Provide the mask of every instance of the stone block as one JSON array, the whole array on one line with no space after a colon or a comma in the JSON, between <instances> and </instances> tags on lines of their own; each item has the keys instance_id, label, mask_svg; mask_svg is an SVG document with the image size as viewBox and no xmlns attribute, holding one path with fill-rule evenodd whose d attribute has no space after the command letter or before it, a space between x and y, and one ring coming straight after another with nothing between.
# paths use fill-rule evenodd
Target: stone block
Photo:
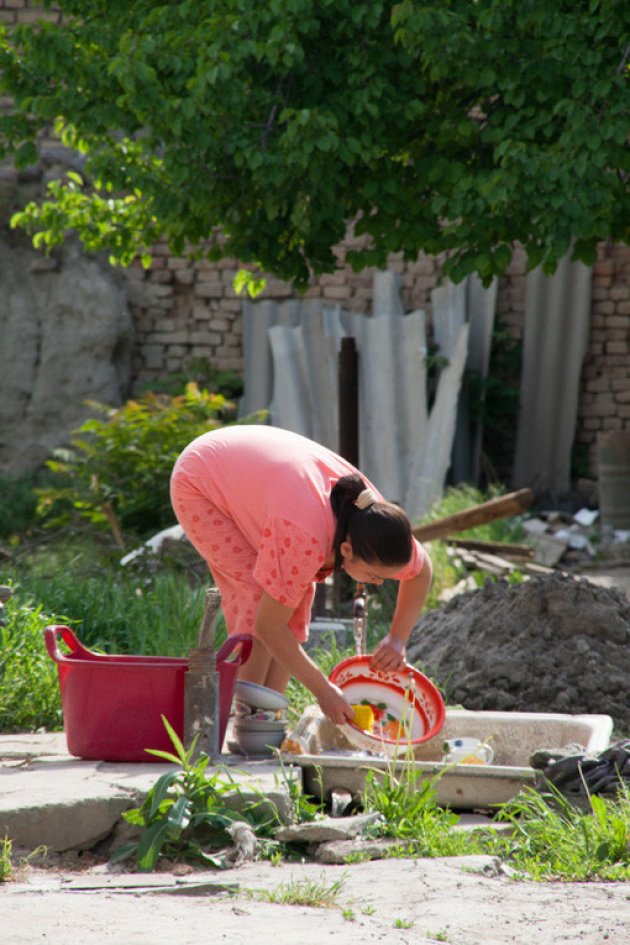
<instances>
[{"instance_id":1,"label":"stone block","mask_svg":"<svg viewBox=\"0 0 630 945\"><path fill-rule=\"evenodd\" d=\"M231 298L224 298L219 301L218 308L222 311L226 312L239 313L241 312L242 304L240 297L235 297Z\"/></svg>"},{"instance_id":2,"label":"stone block","mask_svg":"<svg viewBox=\"0 0 630 945\"><path fill-rule=\"evenodd\" d=\"M172 297L173 289L171 285L162 285L145 279L141 282L135 282L131 280L127 283L127 289L130 303L147 308L165 299Z\"/></svg>"},{"instance_id":3,"label":"stone block","mask_svg":"<svg viewBox=\"0 0 630 945\"><path fill-rule=\"evenodd\" d=\"M163 367L165 358L165 351L163 346L152 344L144 346L143 351L145 364L147 368L151 368L158 369Z\"/></svg>"},{"instance_id":4,"label":"stone block","mask_svg":"<svg viewBox=\"0 0 630 945\"><path fill-rule=\"evenodd\" d=\"M169 284L173 281L173 275L171 271L166 268L161 268L151 272L150 275L150 282L164 285Z\"/></svg>"},{"instance_id":5,"label":"stone block","mask_svg":"<svg viewBox=\"0 0 630 945\"><path fill-rule=\"evenodd\" d=\"M222 335L216 332L202 331L196 331L190 332L190 340L192 344L211 346L221 345L223 339Z\"/></svg>"},{"instance_id":6,"label":"stone block","mask_svg":"<svg viewBox=\"0 0 630 945\"><path fill-rule=\"evenodd\" d=\"M626 341L614 340L610 341L607 341L605 345L605 350L607 354L622 355L626 355L628 352L628 345Z\"/></svg>"},{"instance_id":7,"label":"stone block","mask_svg":"<svg viewBox=\"0 0 630 945\"><path fill-rule=\"evenodd\" d=\"M208 327L213 331L224 334L230 331L230 321L227 319L214 316L209 319ZM233 340L240 345L240 339L234 338Z\"/></svg>"},{"instance_id":8,"label":"stone block","mask_svg":"<svg viewBox=\"0 0 630 945\"><path fill-rule=\"evenodd\" d=\"M176 329L175 321L171 318L162 318L156 320L154 326L155 331L159 333L168 333L169 337Z\"/></svg>"},{"instance_id":9,"label":"stone block","mask_svg":"<svg viewBox=\"0 0 630 945\"><path fill-rule=\"evenodd\" d=\"M169 269L174 271L189 270L193 273L193 266L187 258L176 256L170 256L167 260L167 266Z\"/></svg>"},{"instance_id":10,"label":"stone block","mask_svg":"<svg viewBox=\"0 0 630 945\"><path fill-rule=\"evenodd\" d=\"M211 317L211 310L207 305L197 301L194 304L192 310L192 316L195 321L208 321Z\"/></svg>"},{"instance_id":11,"label":"stone block","mask_svg":"<svg viewBox=\"0 0 630 945\"><path fill-rule=\"evenodd\" d=\"M173 274L174 282L178 285L192 285L195 279L194 272L190 269L183 269L181 270L175 270Z\"/></svg>"},{"instance_id":12,"label":"stone block","mask_svg":"<svg viewBox=\"0 0 630 945\"><path fill-rule=\"evenodd\" d=\"M198 298L207 299L219 299L223 296L225 289L224 285L219 281L206 282L198 280L195 284L194 289L194 296Z\"/></svg>"},{"instance_id":13,"label":"stone block","mask_svg":"<svg viewBox=\"0 0 630 945\"><path fill-rule=\"evenodd\" d=\"M323 294L325 299L342 300L348 299L351 295L351 291L350 287L343 285L330 285L325 288Z\"/></svg>"}]
</instances>

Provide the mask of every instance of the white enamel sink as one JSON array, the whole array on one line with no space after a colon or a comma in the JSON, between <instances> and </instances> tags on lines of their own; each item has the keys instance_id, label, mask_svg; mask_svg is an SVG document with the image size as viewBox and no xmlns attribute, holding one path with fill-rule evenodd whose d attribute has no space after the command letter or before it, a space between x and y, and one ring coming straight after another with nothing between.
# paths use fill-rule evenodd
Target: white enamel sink
<instances>
[{"instance_id":1,"label":"white enamel sink","mask_svg":"<svg viewBox=\"0 0 630 945\"><path fill-rule=\"evenodd\" d=\"M417 747L414 752L416 773L424 779L439 776L435 784L438 804L456 809L488 808L512 799L525 785L534 785L535 771L530 765L530 758L535 751L576 745L591 753L599 753L609 746L614 723L610 716L476 711L455 708L446 710L445 725L434 739ZM356 797L362 796L367 770L385 771L390 767L401 770L405 763L403 759L394 763L381 756L353 750L340 729L327 721L316 706L310 706L292 733L305 749L304 754L282 753L283 762L302 766L305 791L318 798L328 798L334 789L348 790ZM490 743L495 751L492 765L460 764L448 766L443 763L443 740L469 736Z\"/></svg>"}]
</instances>

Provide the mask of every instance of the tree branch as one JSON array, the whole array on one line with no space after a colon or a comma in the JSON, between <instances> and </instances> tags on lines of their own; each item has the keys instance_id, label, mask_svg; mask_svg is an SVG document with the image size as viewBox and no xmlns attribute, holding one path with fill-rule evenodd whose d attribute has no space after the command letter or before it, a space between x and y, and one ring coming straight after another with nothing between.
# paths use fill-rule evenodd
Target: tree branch
<instances>
[{"instance_id":1,"label":"tree branch","mask_svg":"<svg viewBox=\"0 0 630 945\"><path fill-rule=\"evenodd\" d=\"M629 57L630 57L630 43L626 48L623 58L616 71L618 75L622 72L625 67Z\"/></svg>"}]
</instances>

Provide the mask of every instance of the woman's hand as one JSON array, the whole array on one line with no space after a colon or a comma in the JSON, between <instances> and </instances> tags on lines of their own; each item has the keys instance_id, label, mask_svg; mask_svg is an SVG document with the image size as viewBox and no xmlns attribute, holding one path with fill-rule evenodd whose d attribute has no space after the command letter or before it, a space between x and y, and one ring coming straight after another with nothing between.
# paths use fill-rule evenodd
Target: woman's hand
<instances>
[{"instance_id":1,"label":"woman's hand","mask_svg":"<svg viewBox=\"0 0 630 945\"><path fill-rule=\"evenodd\" d=\"M406 665L406 654L404 642L389 634L387 634L379 643L375 649L370 662L370 666L374 671L391 672L401 671Z\"/></svg>"},{"instance_id":2,"label":"woman's hand","mask_svg":"<svg viewBox=\"0 0 630 945\"><path fill-rule=\"evenodd\" d=\"M389 632L375 648L370 665L373 670L385 672L395 672L403 670L406 665L406 643L426 601L432 577L432 568L430 559L425 552L422 568L415 577L400 581L396 606Z\"/></svg>"},{"instance_id":3,"label":"woman's hand","mask_svg":"<svg viewBox=\"0 0 630 945\"><path fill-rule=\"evenodd\" d=\"M318 702L321 709L324 714L333 724L340 725L354 718L354 711L351 705L340 689L335 685L326 680L326 687L322 689L321 693L317 693Z\"/></svg>"}]
</instances>

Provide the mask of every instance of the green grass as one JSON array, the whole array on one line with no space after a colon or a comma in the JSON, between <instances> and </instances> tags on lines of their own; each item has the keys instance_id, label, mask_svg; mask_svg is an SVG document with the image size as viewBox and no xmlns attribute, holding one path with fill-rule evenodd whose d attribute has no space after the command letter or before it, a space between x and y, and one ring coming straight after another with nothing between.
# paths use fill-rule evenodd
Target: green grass
<instances>
[{"instance_id":1,"label":"green grass","mask_svg":"<svg viewBox=\"0 0 630 945\"><path fill-rule=\"evenodd\" d=\"M630 880L630 789L626 786L613 798L595 796L589 797L590 810L585 811L573 805L552 786L547 796L532 789L524 790L512 801L502 807L500 819L509 821L514 828L512 837L501 842L498 847L501 854L523 877L539 881L562 879L567 881L604 880Z\"/></svg>"},{"instance_id":2,"label":"green grass","mask_svg":"<svg viewBox=\"0 0 630 945\"><path fill-rule=\"evenodd\" d=\"M40 606L31 607L15 597L7 602L0 632L0 732L31 731L42 728L52 730L62 727L61 706L56 666L47 653L44 643L44 628L49 621Z\"/></svg>"},{"instance_id":3,"label":"green grass","mask_svg":"<svg viewBox=\"0 0 630 945\"><path fill-rule=\"evenodd\" d=\"M512 867L518 878L537 881L630 881L630 788L624 784L613 797L587 796L587 809L573 804L552 786L545 792L526 787L513 799L497 808L496 825L468 832L458 829L459 816L436 804L437 787L441 774L423 780L413 765L412 756L408 752L401 770L391 762L384 773L368 771L364 796L364 810L381 813L381 821L373 828L377 836L406 841L405 845L393 847L390 855L431 857L482 854L497 856ZM513 828L506 834L495 827L507 823Z\"/></svg>"},{"instance_id":4,"label":"green grass","mask_svg":"<svg viewBox=\"0 0 630 945\"><path fill-rule=\"evenodd\" d=\"M413 524L427 524L440 518L452 515L505 494L508 490L499 487L490 489L486 495L470 484L462 484L457 486L446 489L441 500L435 504L421 521ZM525 536L521 516L510 516L504 518L496 519L483 525L479 525L460 533L462 538L496 542L517 543L522 541Z\"/></svg>"},{"instance_id":5,"label":"green grass","mask_svg":"<svg viewBox=\"0 0 630 945\"><path fill-rule=\"evenodd\" d=\"M12 842L6 835L4 839L0 839L0 883L7 882L13 878L13 867L11 859L12 846Z\"/></svg>"},{"instance_id":6,"label":"green grass","mask_svg":"<svg viewBox=\"0 0 630 945\"><path fill-rule=\"evenodd\" d=\"M212 583L209 574L206 583L197 578L194 584L181 569L159 566L156 561L149 561L143 568L132 570L120 566L120 554L109 541L99 538L91 542L84 531L78 538L72 535L48 536L25 557L18 555L0 571L0 583L12 584L23 603L43 610L52 622L68 624L84 645L111 653L184 656L197 642L198 631L205 604L205 589ZM221 616L217 623L217 646L226 638L225 624Z\"/></svg>"},{"instance_id":7,"label":"green grass","mask_svg":"<svg viewBox=\"0 0 630 945\"><path fill-rule=\"evenodd\" d=\"M318 880L296 880L292 879L278 886L274 889L259 893L258 898L271 903L329 909L340 908L338 901L347 878L346 873L335 881L329 884L323 876Z\"/></svg>"},{"instance_id":8,"label":"green grass","mask_svg":"<svg viewBox=\"0 0 630 945\"><path fill-rule=\"evenodd\" d=\"M66 573L58 575L54 581L36 577L26 578L19 586L19 591L32 601L38 600L56 623L67 623L85 646L111 653L147 655L186 656L191 647L197 646L198 631L205 604L205 589L189 587L180 577L171 573L157 574L148 582L106 571L102 576L92 575L82 578ZM225 639L225 627L217 633L217 643Z\"/></svg>"},{"instance_id":9,"label":"green grass","mask_svg":"<svg viewBox=\"0 0 630 945\"><path fill-rule=\"evenodd\" d=\"M45 649L44 630L47 624L67 624L86 647L112 654L187 656L191 647L197 646L199 628L205 605L205 584L192 585L181 572L169 569L155 572L129 573L122 569L108 547L64 535L62 540L49 537L36 546L26 561L17 556L0 570L0 583L12 586L14 593L5 608L3 622L0 626L0 731L56 730L62 727L62 722L57 668ZM216 647L222 643L226 635L224 620L221 616L217 622Z\"/></svg>"},{"instance_id":10,"label":"green grass","mask_svg":"<svg viewBox=\"0 0 630 945\"><path fill-rule=\"evenodd\" d=\"M38 499L35 490L49 484L53 477L48 470L40 470L20 477L0 474L0 540L5 540L11 544L20 535L26 534L37 525L36 507Z\"/></svg>"}]
</instances>

